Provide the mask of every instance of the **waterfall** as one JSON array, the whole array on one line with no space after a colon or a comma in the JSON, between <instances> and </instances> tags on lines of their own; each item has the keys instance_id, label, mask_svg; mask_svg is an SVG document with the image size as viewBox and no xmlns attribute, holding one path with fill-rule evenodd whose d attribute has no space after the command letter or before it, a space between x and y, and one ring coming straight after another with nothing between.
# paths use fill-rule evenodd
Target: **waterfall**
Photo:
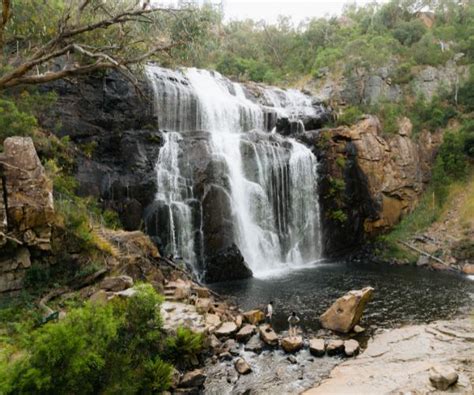
<instances>
[{"instance_id":1,"label":"waterfall","mask_svg":"<svg viewBox=\"0 0 474 395\"><path fill-rule=\"evenodd\" d=\"M258 274L282 268L309 264L321 258L321 244L319 210L317 195L317 160L308 148L293 139L266 131L265 112L270 108L280 116L291 116L297 118L304 116L314 116L317 109L311 104L311 98L298 91L265 88L260 102L240 84L232 82L218 73L191 68L174 71L148 65L147 73L155 95L155 107L160 129L164 131L164 144L160 151L156 166L158 192L155 200L169 212L164 215L160 236L167 252L181 256L196 265L197 250L196 233L206 233L194 218L214 214L210 212L196 214L194 190L199 190L194 179L203 177L194 175L192 159L186 162L185 157L200 161L208 154L214 166L206 165L206 182L224 189L230 198L230 205L233 240L254 273ZM206 145L200 145L198 153L192 144L201 144L206 135Z\"/></svg>"}]
</instances>

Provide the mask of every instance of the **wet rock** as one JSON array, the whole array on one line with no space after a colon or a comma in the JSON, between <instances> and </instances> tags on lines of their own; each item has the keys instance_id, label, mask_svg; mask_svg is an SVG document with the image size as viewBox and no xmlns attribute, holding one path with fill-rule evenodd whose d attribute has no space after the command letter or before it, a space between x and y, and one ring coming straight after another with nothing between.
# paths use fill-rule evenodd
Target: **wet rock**
<instances>
[{"instance_id":1,"label":"wet rock","mask_svg":"<svg viewBox=\"0 0 474 395\"><path fill-rule=\"evenodd\" d=\"M332 356L343 352L344 348L344 341L342 340L330 340L327 345L326 350L328 355Z\"/></svg>"},{"instance_id":2,"label":"wet rock","mask_svg":"<svg viewBox=\"0 0 474 395\"><path fill-rule=\"evenodd\" d=\"M243 358L239 358L235 363L235 368L238 373L243 375L248 374L252 371L252 370L249 364Z\"/></svg>"},{"instance_id":3,"label":"wet rock","mask_svg":"<svg viewBox=\"0 0 474 395\"><path fill-rule=\"evenodd\" d=\"M262 351L263 347L263 343L260 339L258 335L255 335L251 337L251 338L244 347L245 352L246 351L250 351L255 353L259 353Z\"/></svg>"},{"instance_id":4,"label":"wet rock","mask_svg":"<svg viewBox=\"0 0 474 395\"><path fill-rule=\"evenodd\" d=\"M230 361L234 358L233 357L230 352L226 351L228 352L223 352L219 354L219 359L225 361Z\"/></svg>"},{"instance_id":5,"label":"wet rock","mask_svg":"<svg viewBox=\"0 0 474 395\"><path fill-rule=\"evenodd\" d=\"M338 299L334 303L320 318L321 325L325 328L344 333L348 333L361 319L366 303L370 300L374 289L371 287L367 287L363 289L351 291L342 297Z\"/></svg>"},{"instance_id":6,"label":"wet rock","mask_svg":"<svg viewBox=\"0 0 474 395\"><path fill-rule=\"evenodd\" d=\"M222 323L220 327L215 331L215 335L218 337L228 337L232 335L237 331L237 327L235 323L228 321L230 322L226 322Z\"/></svg>"},{"instance_id":7,"label":"wet rock","mask_svg":"<svg viewBox=\"0 0 474 395\"><path fill-rule=\"evenodd\" d=\"M205 281L209 283L242 279L252 277L253 273L245 261L238 247L234 243L229 247L225 248L208 258L205 275Z\"/></svg>"},{"instance_id":8,"label":"wet rock","mask_svg":"<svg viewBox=\"0 0 474 395\"><path fill-rule=\"evenodd\" d=\"M259 326L259 332L261 340L267 344L268 345L273 346L277 346L278 344L278 336L270 326L266 324Z\"/></svg>"},{"instance_id":9,"label":"wet rock","mask_svg":"<svg viewBox=\"0 0 474 395\"><path fill-rule=\"evenodd\" d=\"M208 339L208 343L210 348L214 351L221 348L222 346L222 344L214 334L211 334Z\"/></svg>"},{"instance_id":10,"label":"wet rock","mask_svg":"<svg viewBox=\"0 0 474 395\"><path fill-rule=\"evenodd\" d=\"M458 375L454 369L450 366L437 366L433 367L430 373L429 379L432 385L436 388L443 391L447 390L451 386L455 384L458 380Z\"/></svg>"},{"instance_id":11,"label":"wet rock","mask_svg":"<svg viewBox=\"0 0 474 395\"><path fill-rule=\"evenodd\" d=\"M265 315L263 311L256 309L255 310L251 310L243 313L243 318L244 316L245 321L249 322L250 324L257 325L265 320Z\"/></svg>"},{"instance_id":12,"label":"wet rock","mask_svg":"<svg viewBox=\"0 0 474 395\"><path fill-rule=\"evenodd\" d=\"M360 348L359 344L356 340L352 339L350 340L348 340L344 341L344 351L345 355L349 357L357 355L357 352L358 354Z\"/></svg>"},{"instance_id":13,"label":"wet rock","mask_svg":"<svg viewBox=\"0 0 474 395\"><path fill-rule=\"evenodd\" d=\"M424 255L420 255L417 261L416 265L419 266L428 266L430 263L430 258L428 256Z\"/></svg>"},{"instance_id":14,"label":"wet rock","mask_svg":"<svg viewBox=\"0 0 474 395\"><path fill-rule=\"evenodd\" d=\"M290 353L296 352L296 351L300 350L303 346L303 338L300 336L293 336L289 337L286 337L281 340L281 346L285 352Z\"/></svg>"},{"instance_id":15,"label":"wet rock","mask_svg":"<svg viewBox=\"0 0 474 395\"><path fill-rule=\"evenodd\" d=\"M355 325L353 329L353 331L357 334L363 333L365 330L366 329L358 325Z\"/></svg>"},{"instance_id":16,"label":"wet rock","mask_svg":"<svg viewBox=\"0 0 474 395\"><path fill-rule=\"evenodd\" d=\"M252 336L255 333L256 329L255 325L247 324L240 329L236 335L236 337L237 341L242 342L247 342Z\"/></svg>"},{"instance_id":17,"label":"wet rock","mask_svg":"<svg viewBox=\"0 0 474 395\"><path fill-rule=\"evenodd\" d=\"M470 275L474 275L474 264L465 264L462 268L462 272L465 274Z\"/></svg>"},{"instance_id":18,"label":"wet rock","mask_svg":"<svg viewBox=\"0 0 474 395\"><path fill-rule=\"evenodd\" d=\"M235 355L233 356L239 355L239 352L238 345L234 339L229 339L222 345L222 350L224 351L228 351L231 355Z\"/></svg>"},{"instance_id":19,"label":"wet rock","mask_svg":"<svg viewBox=\"0 0 474 395\"><path fill-rule=\"evenodd\" d=\"M311 354L315 356L320 357L324 355L325 353L325 341L322 339L310 339L309 344L309 349Z\"/></svg>"},{"instance_id":20,"label":"wet rock","mask_svg":"<svg viewBox=\"0 0 474 395\"><path fill-rule=\"evenodd\" d=\"M130 276L122 275L123 276L109 277L106 278L101 282L100 287L102 289L108 291L116 292L124 290L133 286L133 280Z\"/></svg>"},{"instance_id":21,"label":"wet rock","mask_svg":"<svg viewBox=\"0 0 474 395\"><path fill-rule=\"evenodd\" d=\"M207 377L202 369L196 369L192 371L185 373L180 382L178 386L182 388L199 387L203 385Z\"/></svg>"},{"instance_id":22,"label":"wet rock","mask_svg":"<svg viewBox=\"0 0 474 395\"><path fill-rule=\"evenodd\" d=\"M210 298L211 294L209 289L205 287L193 286L192 289L197 295L200 298Z\"/></svg>"},{"instance_id":23,"label":"wet rock","mask_svg":"<svg viewBox=\"0 0 474 395\"><path fill-rule=\"evenodd\" d=\"M295 356L293 355L291 355L287 357L287 359L290 363L295 364L299 363L298 362Z\"/></svg>"}]
</instances>

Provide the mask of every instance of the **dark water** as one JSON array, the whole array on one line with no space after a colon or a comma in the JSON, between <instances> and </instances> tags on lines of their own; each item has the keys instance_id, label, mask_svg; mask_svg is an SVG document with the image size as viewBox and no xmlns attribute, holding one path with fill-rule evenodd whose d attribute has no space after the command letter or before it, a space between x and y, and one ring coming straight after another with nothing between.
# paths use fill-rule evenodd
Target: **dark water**
<instances>
[{"instance_id":1,"label":"dark water","mask_svg":"<svg viewBox=\"0 0 474 395\"><path fill-rule=\"evenodd\" d=\"M350 290L371 286L375 288L374 297L367 307L362 320L362 326L393 327L408 323L424 323L440 319L447 319L459 313L468 311L474 306L474 281L462 275L453 273L436 272L414 267L393 267L388 265L360 264L339 262L319 264L315 267L288 272L279 276L262 279L254 278L236 282L216 284L211 287L217 292L234 299L243 310L259 307L263 309L271 299L274 303L274 327L279 331L287 329L287 318L292 311L296 311L301 320L303 330L311 332L319 329L318 316L326 310L334 300Z\"/></svg>"}]
</instances>

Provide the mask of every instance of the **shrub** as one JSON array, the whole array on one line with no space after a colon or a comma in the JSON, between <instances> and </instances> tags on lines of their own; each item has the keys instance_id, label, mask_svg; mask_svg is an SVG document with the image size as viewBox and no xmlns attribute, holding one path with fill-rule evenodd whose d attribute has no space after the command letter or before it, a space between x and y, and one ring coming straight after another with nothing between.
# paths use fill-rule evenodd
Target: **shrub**
<instances>
[{"instance_id":1,"label":"shrub","mask_svg":"<svg viewBox=\"0 0 474 395\"><path fill-rule=\"evenodd\" d=\"M419 41L426 32L426 27L419 19L415 19L407 22L402 22L396 26L396 27L392 32L393 36L403 45L410 46L415 43Z\"/></svg>"},{"instance_id":2,"label":"shrub","mask_svg":"<svg viewBox=\"0 0 474 395\"><path fill-rule=\"evenodd\" d=\"M56 323L49 323L30 333L25 332L23 342L28 352L18 353L21 357L7 365L0 355L0 390L6 394L29 393L52 393L83 394L106 393L153 393L165 391L169 388L173 367L162 358L165 340L161 334L161 319L159 313L159 304L162 299L150 285L139 285L135 295L125 300L115 300L103 305L95 305L87 304L81 308L72 309L63 320ZM190 343L185 342L185 347L178 350L195 351L195 340ZM186 332L186 339L196 339ZM181 355L177 355L176 361L181 361Z\"/></svg>"},{"instance_id":3,"label":"shrub","mask_svg":"<svg viewBox=\"0 0 474 395\"><path fill-rule=\"evenodd\" d=\"M348 106L344 111L339 117L337 120L337 125L344 125L349 126L355 123L363 116L363 112L361 111L359 107L353 106Z\"/></svg>"},{"instance_id":4,"label":"shrub","mask_svg":"<svg viewBox=\"0 0 474 395\"><path fill-rule=\"evenodd\" d=\"M182 367L191 366L196 359L203 346L203 336L200 334L196 334L184 327L179 327L177 330L176 335L167 339L166 350L167 358L174 363L180 364Z\"/></svg>"},{"instance_id":5,"label":"shrub","mask_svg":"<svg viewBox=\"0 0 474 395\"><path fill-rule=\"evenodd\" d=\"M427 33L423 37L420 41L413 45L411 50L416 63L422 65L427 65L436 66L444 63L451 58L452 52L448 50L442 51L439 43L431 34Z\"/></svg>"},{"instance_id":6,"label":"shrub","mask_svg":"<svg viewBox=\"0 0 474 395\"><path fill-rule=\"evenodd\" d=\"M3 99L0 98L0 145L7 137L14 136L31 136L37 124L35 117L29 114L19 111L15 103L9 100Z\"/></svg>"}]
</instances>

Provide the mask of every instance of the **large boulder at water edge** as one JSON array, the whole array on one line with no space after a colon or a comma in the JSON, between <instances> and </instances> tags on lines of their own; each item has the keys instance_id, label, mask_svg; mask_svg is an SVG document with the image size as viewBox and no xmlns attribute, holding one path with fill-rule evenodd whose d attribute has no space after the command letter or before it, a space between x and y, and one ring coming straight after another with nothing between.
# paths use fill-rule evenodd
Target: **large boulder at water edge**
<instances>
[{"instance_id":1,"label":"large boulder at water edge","mask_svg":"<svg viewBox=\"0 0 474 395\"><path fill-rule=\"evenodd\" d=\"M243 316L246 321L254 325L256 325L265 320L265 316L264 312L258 309L254 309L256 310L251 310L243 313Z\"/></svg>"},{"instance_id":2,"label":"large boulder at water edge","mask_svg":"<svg viewBox=\"0 0 474 395\"><path fill-rule=\"evenodd\" d=\"M273 346L277 346L278 344L278 337L276 333L274 331L269 325L265 324L260 326L259 329L260 338L268 345Z\"/></svg>"},{"instance_id":3,"label":"large boulder at water edge","mask_svg":"<svg viewBox=\"0 0 474 395\"><path fill-rule=\"evenodd\" d=\"M292 337L287 337L283 338L281 342L281 346L284 350L285 351L289 353L295 352L299 350L303 347L303 338L300 336L290 336Z\"/></svg>"},{"instance_id":4,"label":"large boulder at water edge","mask_svg":"<svg viewBox=\"0 0 474 395\"><path fill-rule=\"evenodd\" d=\"M219 252L208 259L206 267L205 281L209 283L242 279L252 277L253 273L245 261L238 247L234 243L232 245L219 251Z\"/></svg>"},{"instance_id":5,"label":"large boulder at water edge","mask_svg":"<svg viewBox=\"0 0 474 395\"><path fill-rule=\"evenodd\" d=\"M325 343L324 339L316 339L314 338L309 340L309 349L311 354L315 356L320 357L324 355L325 353Z\"/></svg>"},{"instance_id":6,"label":"large boulder at water edge","mask_svg":"<svg viewBox=\"0 0 474 395\"><path fill-rule=\"evenodd\" d=\"M458 381L458 375L454 369L450 366L436 366L432 368L429 379L432 385L439 390L444 391L454 384Z\"/></svg>"},{"instance_id":7,"label":"large boulder at water edge","mask_svg":"<svg viewBox=\"0 0 474 395\"><path fill-rule=\"evenodd\" d=\"M320 316L320 320L321 324L324 328L344 333L348 333L360 320L366 304L370 299L374 290L372 287L367 287L361 290L354 290L349 292L345 295L337 300L324 314Z\"/></svg>"}]
</instances>

